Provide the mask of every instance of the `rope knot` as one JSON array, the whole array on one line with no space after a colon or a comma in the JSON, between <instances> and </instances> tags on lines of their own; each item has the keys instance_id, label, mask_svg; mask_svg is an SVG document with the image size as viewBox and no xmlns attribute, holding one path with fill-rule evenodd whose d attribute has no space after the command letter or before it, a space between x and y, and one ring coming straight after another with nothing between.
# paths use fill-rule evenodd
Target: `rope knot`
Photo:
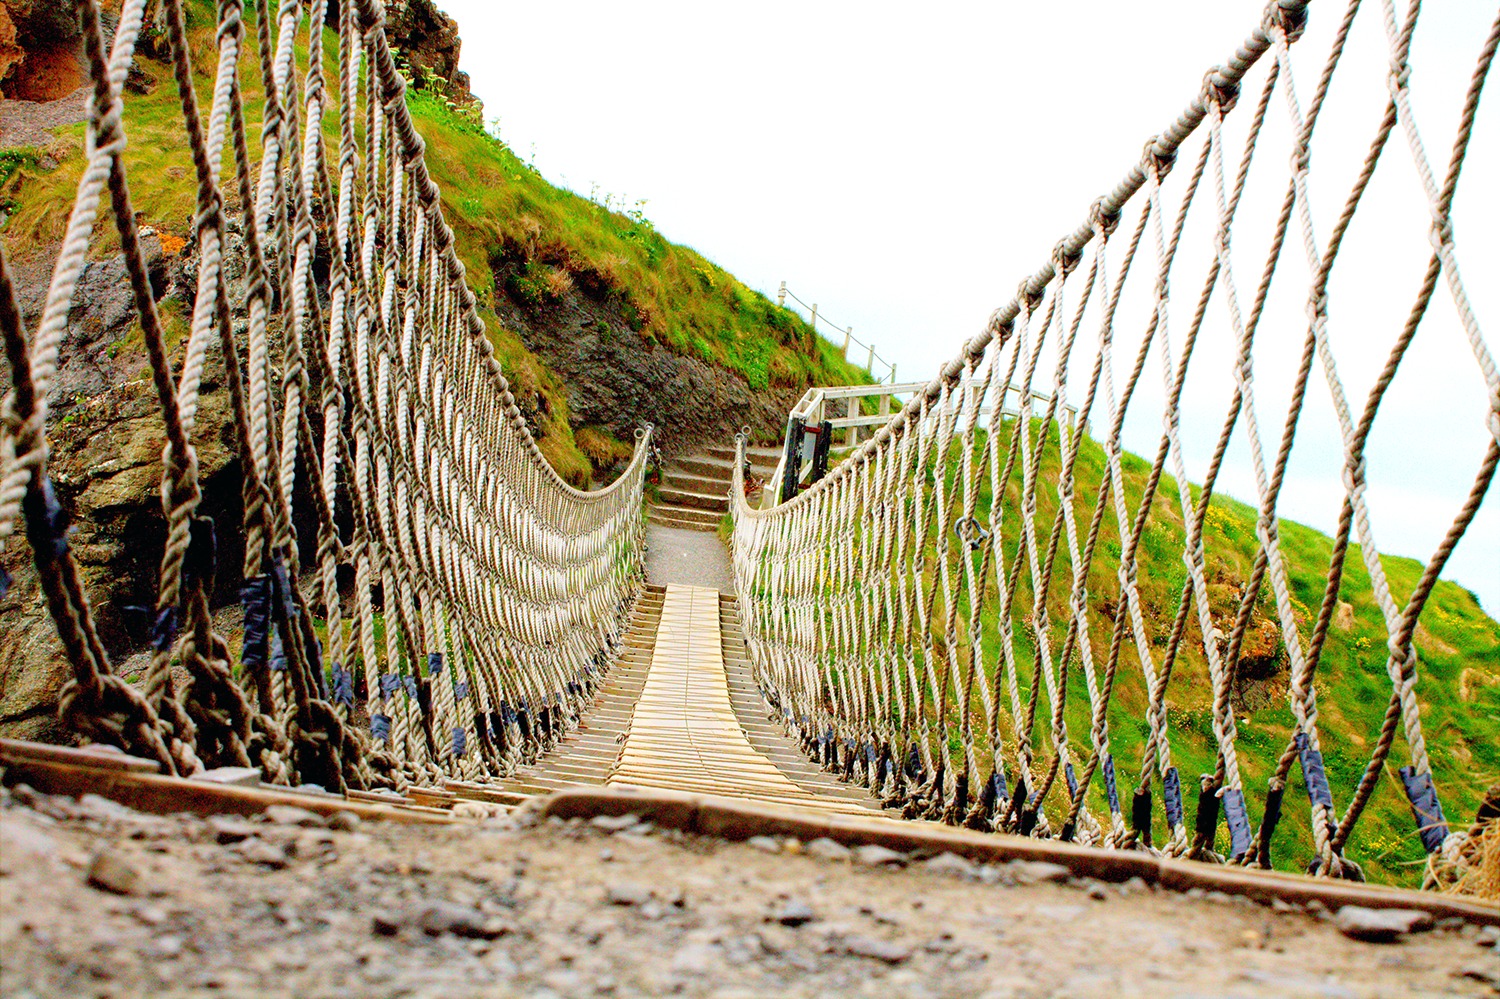
<instances>
[{"instance_id":1,"label":"rope knot","mask_svg":"<svg viewBox=\"0 0 1500 999\"><path fill-rule=\"evenodd\" d=\"M1118 206L1110 207L1106 199L1101 197L1092 204L1089 211L1089 225L1100 237L1107 237L1113 234L1121 219L1121 212Z\"/></svg>"},{"instance_id":2,"label":"rope knot","mask_svg":"<svg viewBox=\"0 0 1500 999\"><path fill-rule=\"evenodd\" d=\"M1056 269L1060 276L1067 276L1076 268L1083 256L1081 248L1070 248L1068 239L1064 239L1055 245L1051 255Z\"/></svg>"},{"instance_id":3,"label":"rope knot","mask_svg":"<svg viewBox=\"0 0 1500 999\"><path fill-rule=\"evenodd\" d=\"M1175 148L1167 145L1164 135L1149 139L1143 148L1141 164L1147 175L1155 178L1158 182L1169 173L1175 164L1177 152Z\"/></svg>"},{"instance_id":4,"label":"rope knot","mask_svg":"<svg viewBox=\"0 0 1500 999\"><path fill-rule=\"evenodd\" d=\"M1273 0L1267 6L1262 23L1262 29L1267 35L1274 37L1279 34L1289 44L1296 42L1303 34L1307 25L1306 0Z\"/></svg>"},{"instance_id":5,"label":"rope knot","mask_svg":"<svg viewBox=\"0 0 1500 999\"><path fill-rule=\"evenodd\" d=\"M1217 107L1221 114L1227 114L1236 106L1240 92L1240 82L1227 78L1224 67L1216 67L1205 74L1200 99L1205 107Z\"/></svg>"}]
</instances>

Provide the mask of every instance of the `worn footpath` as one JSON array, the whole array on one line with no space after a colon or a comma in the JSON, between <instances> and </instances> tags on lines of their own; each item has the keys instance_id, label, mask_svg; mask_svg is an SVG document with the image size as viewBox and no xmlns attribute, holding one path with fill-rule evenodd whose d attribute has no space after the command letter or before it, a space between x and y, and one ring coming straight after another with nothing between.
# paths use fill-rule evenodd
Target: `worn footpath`
<instances>
[{"instance_id":1,"label":"worn footpath","mask_svg":"<svg viewBox=\"0 0 1500 999\"><path fill-rule=\"evenodd\" d=\"M0 795L0 993L7 997L336 996L903 996L964 997L1137 996L1336 997L1494 995L1500 981L1495 931L1448 921L1421 932L1388 932L1384 944L1352 939L1339 930L1378 936L1348 913L1154 891L1141 883L1105 885L1040 862L982 866L947 854L918 858L883 849L761 837L734 844L653 828L630 817L539 821L530 807L440 827L361 823L346 812L327 820L284 805L258 819L145 816L94 796L77 801L38 794L23 785Z\"/></svg>"}]
</instances>

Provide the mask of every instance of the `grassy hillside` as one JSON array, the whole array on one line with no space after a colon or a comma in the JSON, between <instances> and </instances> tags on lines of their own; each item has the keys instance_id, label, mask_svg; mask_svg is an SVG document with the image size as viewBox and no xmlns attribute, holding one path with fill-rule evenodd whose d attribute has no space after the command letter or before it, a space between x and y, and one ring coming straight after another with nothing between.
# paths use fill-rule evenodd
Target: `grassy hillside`
<instances>
[{"instance_id":1,"label":"grassy hillside","mask_svg":"<svg viewBox=\"0 0 1500 999\"><path fill-rule=\"evenodd\" d=\"M1484 789L1500 778L1500 624L1483 613L1473 593L1449 581L1438 582L1416 632L1424 732L1445 814L1458 829L1471 824ZM1345 808L1367 762L1391 692L1385 668L1386 633L1358 547L1351 546L1339 596L1353 611L1331 629L1315 679L1323 750L1336 807ZM1234 697L1239 756L1253 823L1259 823L1267 779L1294 729L1287 696L1288 666L1267 581L1261 591ZM1424 856L1396 770L1407 763L1406 743L1399 733L1382 781L1347 845L1347 855L1362 864L1373 882L1414 884L1420 880ZM1173 763L1180 769L1190 830L1196 808L1197 774L1213 772L1212 693L1200 633L1193 613L1168 689L1167 704ZM1184 535L1177 482L1163 476L1139 553L1139 582L1147 626L1158 666L1168 642L1186 569L1181 556ZM1210 603L1220 630L1230 632L1241 586L1250 576L1257 546L1254 508L1228 497L1214 496L1204 528ZM1146 683L1131 639L1126 636L1109 717L1111 745L1126 811L1149 733ZM1325 588L1332 538L1303 525L1282 520L1280 535L1300 632L1309 636ZM1109 645L1116 598L1120 542L1112 510L1107 512L1089 578L1092 646L1101 671ZM1278 868L1304 871L1311 856L1308 808L1300 770L1294 764L1272 853ZM1089 758L1090 710L1082 667L1075 652L1071 662L1065 715L1074 759ZM1086 534L1106 465L1102 448L1086 440L1076 467L1076 518ZM1036 524L1043 553L1057 509L1058 442L1055 424L1040 466ZM1047 606L1053 655L1059 654L1065 634L1067 594L1073 571L1063 542L1056 558ZM1013 619L1024 697L1033 676L1034 649L1029 635L1033 596L1024 567ZM1013 562L1020 533L1021 475L1019 463L1008 484L1002 522L1007 564ZM1414 558L1381 557L1397 604L1404 602L1423 570ZM1150 464L1128 453L1123 460L1129 508L1139 503ZM984 632L986 665L998 661L1000 642L993 617L996 581L990 575ZM1044 693L1033 738L1041 767L1051 758L1050 710ZM1002 697L1002 733L1008 759L1014 759L1008 700ZM982 476L979 519L986 523L991 502L987 476ZM1097 777L1091 805L1097 815L1108 814L1101 782ZM961 447L955 443L948 468L948 486L954 490ZM1154 782L1158 842L1164 833L1158 781ZM934 537L928 536L928 580L937 572ZM1053 809L1066 809L1061 778L1053 790ZM940 595L932 620L939 635L944 617ZM967 593L959 592L960 619L967 618ZM956 729L948 734L953 750L961 748ZM1009 422L1001 448L1007 448L1015 423ZM1033 420L1032 442L1042 427ZM1220 848L1228 843L1221 822Z\"/></svg>"},{"instance_id":2,"label":"grassy hillside","mask_svg":"<svg viewBox=\"0 0 1500 999\"><path fill-rule=\"evenodd\" d=\"M608 442L576 442L571 428L565 386L492 311L498 293L540 307L577 285L610 300L640 336L728 369L759 390L857 382L866 377L792 312L782 309L694 250L668 242L640 213L615 212L547 182L480 125L478 113L431 91L411 90L410 110L427 144L428 167L442 189L444 209L503 367L519 399L545 402L531 407L545 453L569 480L586 483L592 471L587 453L609 452ZM173 246L190 236L195 186L170 67L142 57L138 65L160 82L150 94L126 94L127 164L135 205L143 223L159 230ZM0 165L0 204L10 211L3 230L8 254L18 260L54 244L62 235L82 165L83 126L77 124L44 150L9 151ZM215 55L213 4L192 0L187 5L201 109L207 114ZM253 17L246 18L249 47L239 65L253 155L256 150L263 104ZM116 252L118 241L106 216L97 226L95 256ZM339 121L332 107L322 122L332 162L336 161ZM325 76L336 69L337 35L324 31ZM231 174L226 173L222 187L230 210L240 210ZM495 286L500 270L508 274L504 288Z\"/></svg>"}]
</instances>

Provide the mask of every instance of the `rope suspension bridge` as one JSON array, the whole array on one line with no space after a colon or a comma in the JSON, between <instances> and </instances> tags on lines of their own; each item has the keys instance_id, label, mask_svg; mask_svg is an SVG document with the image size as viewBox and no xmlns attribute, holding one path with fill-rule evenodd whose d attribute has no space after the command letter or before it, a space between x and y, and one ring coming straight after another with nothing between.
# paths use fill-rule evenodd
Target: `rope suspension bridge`
<instances>
[{"instance_id":1,"label":"rope suspension bridge","mask_svg":"<svg viewBox=\"0 0 1500 999\"><path fill-rule=\"evenodd\" d=\"M1483 501L1500 459L1500 373L1461 275L1452 206L1500 33L1497 18L1478 53L1446 165L1434 166L1412 110L1409 53L1421 6L1350 0L1308 99L1291 57L1310 15L1305 0L1273 0L1256 29L1170 127L939 375L821 479L783 503L755 509L745 500L745 439L732 483L734 606L705 589L646 587L644 483L653 435L644 427L623 475L598 492L569 487L541 455L492 349L406 101L378 0L343 0L333 73L319 42L328 0L258 0L248 22L242 0L219 0L212 96L200 107L181 0L162 2L196 188L197 287L187 339L175 358L155 304L125 169L124 91L146 0L125 0L108 40L96 0L79 0L91 75L85 166L40 323L24 330L8 268L0 268L0 315L11 379L0 446L0 545L26 537L73 676L62 698L62 719L81 736L148 761L168 777L251 767L265 784L367 796L459 785L534 794L578 782L678 789L876 818L881 803L910 819L1244 867L1266 867L1296 768L1306 791L1314 875L1362 877L1345 845L1393 759L1436 880L1465 861L1466 830L1444 815L1425 739L1414 636L1427 598ZM104 648L47 470L49 404L66 322L97 220L106 214L120 237L162 417L162 510L167 525L145 682L127 684ZM1364 452L1383 399L1437 295L1450 297L1488 399L1483 454L1448 530L1406 599L1395 596L1373 534ZM1370 180L1405 145L1430 219L1431 261L1374 388L1362 405L1346 391L1331 336L1330 278ZM1356 787L1335 788L1324 765L1316 679L1354 544L1386 628L1389 704ZM1327 384L1342 443L1343 505L1316 614L1298 611L1279 531L1288 464L1316 370ZM1311 152L1323 105L1359 17L1379 21L1389 99L1333 229L1318 233L1310 200ZM243 492L242 626L223 635L212 607L221 525L204 515L194 439L200 387L211 351L223 357ZM1263 787L1246 780L1232 697L1249 630L1265 590L1287 659L1294 729ZM1229 616L1212 608L1213 496L1229 452L1248 451L1256 485L1254 566ZM1184 391L1196 345L1215 311L1233 339L1232 389L1207 471L1191 476L1182 434ZM1201 656L1210 682L1215 768L1198 786L1195 820L1174 759L1168 704L1189 655ZM1256 337L1278 276L1307 304L1301 350L1273 361L1296 376L1278 431L1257 388ZM1254 292L1241 292L1233 246L1238 208L1253 172L1285 191ZM1165 607L1142 597L1143 540L1176 501L1181 589ZM1140 385L1153 358L1162 368L1161 438L1145 476L1130 477L1122 442L1127 416L1153 403ZM1169 294L1191 209L1212 216L1204 282L1186 315ZM1129 709L1115 696L1124 670L1142 673L1148 738L1141 760L1116 756L1110 734ZM265 99L257 158L241 86L253 20ZM234 239L248 270L243 302L230 296L227 191L246 213ZM1291 137L1290 165L1251 170L1273 113ZM1151 304L1138 344L1129 344L1118 304L1139 283ZM1113 579L1098 571L1109 536L1119 538ZM1245 135L1234 166L1230 125ZM336 145L319 125L336 112ZM1164 194L1187 173L1175 207ZM313 261L327 261L326 296Z\"/></svg>"}]
</instances>

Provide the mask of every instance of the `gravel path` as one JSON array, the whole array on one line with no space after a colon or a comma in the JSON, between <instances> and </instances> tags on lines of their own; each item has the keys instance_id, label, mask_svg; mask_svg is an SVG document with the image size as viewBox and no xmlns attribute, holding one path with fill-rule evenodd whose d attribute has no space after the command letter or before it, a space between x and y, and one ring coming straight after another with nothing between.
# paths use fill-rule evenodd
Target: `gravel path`
<instances>
[{"instance_id":1,"label":"gravel path","mask_svg":"<svg viewBox=\"0 0 1500 999\"><path fill-rule=\"evenodd\" d=\"M727 594L734 593L729 555L716 533L680 529L647 523L647 570L649 583L660 585L675 583L713 588Z\"/></svg>"},{"instance_id":2,"label":"gravel path","mask_svg":"<svg viewBox=\"0 0 1500 999\"><path fill-rule=\"evenodd\" d=\"M746 996L1079 997L1492 996L1500 965L1487 931L1453 925L1381 946L1347 939L1324 914L1073 879L1052 864L977 866L950 855L921 860L868 846L852 852L829 841L756 840L735 844L632 824L632 818L519 823L508 815L438 828L333 821L285 807L268 819L155 817L91 797L76 802L19 789L0 800L0 994L8 997L335 996Z\"/></svg>"},{"instance_id":3,"label":"gravel path","mask_svg":"<svg viewBox=\"0 0 1500 999\"><path fill-rule=\"evenodd\" d=\"M0 148L44 146L56 137L49 130L87 120L87 99L90 91L88 87L83 87L64 97L46 102L23 101L0 99Z\"/></svg>"}]
</instances>

